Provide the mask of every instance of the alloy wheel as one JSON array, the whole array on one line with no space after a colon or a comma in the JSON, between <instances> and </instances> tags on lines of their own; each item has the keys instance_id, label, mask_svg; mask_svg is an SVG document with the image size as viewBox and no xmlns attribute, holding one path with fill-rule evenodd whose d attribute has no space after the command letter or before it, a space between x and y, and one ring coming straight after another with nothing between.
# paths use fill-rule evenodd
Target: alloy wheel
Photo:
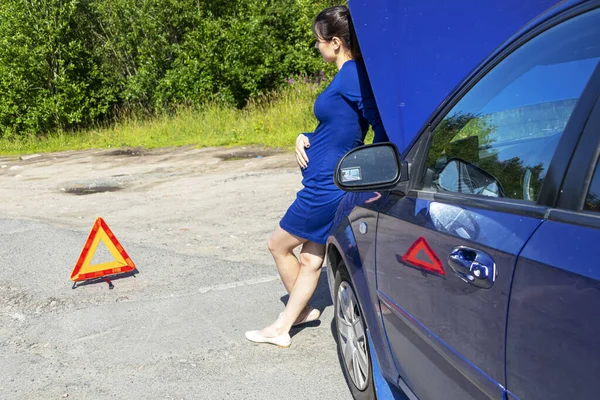
<instances>
[{"instance_id":1,"label":"alloy wheel","mask_svg":"<svg viewBox=\"0 0 600 400\"><path fill-rule=\"evenodd\" d=\"M366 332L357 299L353 289L346 281L342 281L339 287L337 295L336 314L336 320L339 339L344 363L348 373L356 387L361 391L367 389L370 367Z\"/></svg>"}]
</instances>

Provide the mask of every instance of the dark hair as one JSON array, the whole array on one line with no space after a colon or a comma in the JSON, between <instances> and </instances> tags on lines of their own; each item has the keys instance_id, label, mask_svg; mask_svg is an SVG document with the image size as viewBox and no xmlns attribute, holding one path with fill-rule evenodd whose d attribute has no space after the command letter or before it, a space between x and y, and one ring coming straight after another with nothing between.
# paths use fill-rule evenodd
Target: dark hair
<instances>
[{"instance_id":1,"label":"dark hair","mask_svg":"<svg viewBox=\"0 0 600 400\"><path fill-rule=\"evenodd\" d=\"M317 39L330 41L335 37L339 38L350 52L352 58L358 61L362 61L362 55L354 28L349 10L346 6L335 6L327 8L320 12L315 19L312 26L312 31Z\"/></svg>"}]
</instances>

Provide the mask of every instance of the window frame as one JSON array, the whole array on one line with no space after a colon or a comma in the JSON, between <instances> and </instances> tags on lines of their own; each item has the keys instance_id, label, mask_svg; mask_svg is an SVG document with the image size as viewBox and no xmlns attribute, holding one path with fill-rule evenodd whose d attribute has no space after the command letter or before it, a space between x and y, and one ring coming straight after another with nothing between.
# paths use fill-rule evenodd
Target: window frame
<instances>
[{"instance_id":1,"label":"window frame","mask_svg":"<svg viewBox=\"0 0 600 400\"><path fill-rule=\"evenodd\" d=\"M591 1L574 7L554 16L516 39L482 66L479 71L462 83L449 99L433 114L426 126L407 151L405 160L409 166L409 182L398 189L405 194L414 197L492 210L543 218L547 217L550 209L556 207L563 182L583 131L595 105L600 91L600 63L595 69L579 98L557 146L560 151L556 151L549 164L539 197L536 203L518 199L497 198L450 192L436 192L427 188L417 189L425 172L427 156L431 146L434 130L460 100L494 68L526 43L550 29L568 20L596 9L600 8L600 1Z\"/></svg>"},{"instance_id":2,"label":"window frame","mask_svg":"<svg viewBox=\"0 0 600 400\"><path fill-rule=\"evenodd\" d=\"M600 228L600 212L587 210L583 208L598 164L600 160L600 108L600 89L599 87L595 104L586 124L574 154L565 175L558 199L557 208L549 211L548 219L560 222L591 227ZM598 68L595 72L599 74Z\"/></svg>"}]
</instances>

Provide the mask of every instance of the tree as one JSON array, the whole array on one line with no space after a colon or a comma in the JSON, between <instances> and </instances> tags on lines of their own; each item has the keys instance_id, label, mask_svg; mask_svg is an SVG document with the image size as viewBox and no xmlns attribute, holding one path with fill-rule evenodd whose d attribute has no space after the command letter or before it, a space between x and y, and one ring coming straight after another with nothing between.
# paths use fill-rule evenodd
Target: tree
<instances>
[{"instance_id":1,"label":"tree","mask_svg":"<svg viewBox=\"0 0 600 400\"><path fill-rule=\"evenodd\" d=\"M184 104L200 104L214 98L242 108L250 98L278 88L291 76L316 74L324 66L314 47L310 26L317 12L334 3L330 0L194 0L3 0L0 4L0 130L0 136L7 137L81 128L109 120L123 110L135 113L152 114Z\"/></svg>"},{"instance_id":2,"label":"tree","mask_svg":"<svg viewBox=\"0 0 600 400\"><path fill-rule=\"evenodd\" d=\"M59 128L65 129L82 124L88 124L107 112L110 102L111 90L102 86L102 80L93 51L93 44L88 23L90 14L86 4L78 0L4 0L0 6L0 106L0 131L5 137L23 133L37 133Z\"/></svg>"}]
</instances>

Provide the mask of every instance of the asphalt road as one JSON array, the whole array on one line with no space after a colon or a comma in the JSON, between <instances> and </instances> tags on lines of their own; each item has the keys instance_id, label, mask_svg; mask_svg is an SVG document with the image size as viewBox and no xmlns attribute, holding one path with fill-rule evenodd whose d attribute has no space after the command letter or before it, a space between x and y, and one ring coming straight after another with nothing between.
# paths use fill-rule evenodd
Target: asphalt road
<instances>
[{"instance_id":1,"label":"asphalt road","mask_svg":"<svg viewBox=\"0 0 600 400\"><path fill-rule=\"evenodd\" d=\"M332 333L332 306L324 273L312 303L324 311L321 321L292 331L292 346L287 349L249 343L244 339L243 331L259 328L271 322L283 308L286 293L263 243L299 187L299 175L293 165L293 154L276 154L227 162L214 157L214 151L177 150L177 162L169 163L170 152L160 152L161 167L150 153L146 163L117 157L107 161L104 153L72 153L55 157L46 154L35 161L1 158L0 183L4 189L0 195L0 399L351 399L342 374ZM113 291L103 282L71 288L70 275L96 216L102 214L138 268L139 274L113 280ZM62 190L75 180L96 180L136 175L135 184L125 185L118 191L75 196ZM177 188L199 208L208 192L221 193L233 182L238 206L234 210L221 197L204 212L185 208L187 203L173 200ZM93 262L111 261L107 250L100 247ZM156 167L172 175L166 180L156 174ZM213 169L193 169L204 161ZM279 189L267 194L260 187ZM221 224L214 222L220 214Z\"/></svg>"}]
</instances>

